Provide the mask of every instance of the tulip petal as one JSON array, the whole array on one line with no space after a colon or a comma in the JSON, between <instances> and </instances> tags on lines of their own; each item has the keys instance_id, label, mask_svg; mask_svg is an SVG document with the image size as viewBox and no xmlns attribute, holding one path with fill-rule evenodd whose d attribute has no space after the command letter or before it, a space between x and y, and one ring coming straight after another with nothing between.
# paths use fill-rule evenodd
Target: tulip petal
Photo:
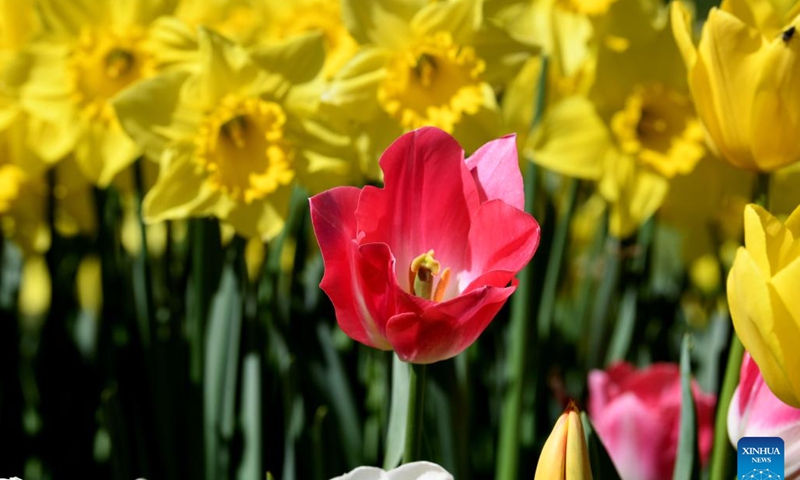
<instances>
[{"instance_id":1,"label":"tulip petal","mask_svg":"<svg viewBox=\"0 0 800 480\"><path fill-rule=\"evenodd\" d=\"M453 476L442 467L434 463L421 461L404 464L388 472L388 480L453 480Z\"/></svg>"},{"instance_id":2,"label":"tulip petal","mask_svg":"<svg viewBox=\"0 0 800 480\"><path fill-rule=\"evenodd\" d=\"M760 269L747 250L739 247L727 281L727 287L731 316L736 332L747 351L751 354L761 370L768 385L778 398L787 399L793 396L788 375L780 359L785 355L780 350L780 341L777 337L779 333L775 330L776 314L774 310L769 289Z\"/></svg>"},{"instance_id":3,"label":"tulip petal","mask_svg":"<svg viewBox=\"0 0 800 480\"><path fill-rule=\"evenodd\" d=\"M750 355L745 353L741 369L740 383L733 395L728 413L728 434L732 445L736 445L741 437L765 436L769 437L776 436L784 439L786 447L784 454L786 461L785 478L793 478L800 470L800 409L787 405L775 396L768 388L756 364Z\"/></svg>"},{"instance_id":4,"label":"tulip petal","mask_svg":"<svg viewBox=\"0 0 800 480\"><path fill-rule=\"evenodd\" d=\"M800 103L800 90L796 87L800 79L800 43L793 41L786 42L779 36L771 41L763 51L763 64L757 72L751 73L759 77L753 102L753 111L750 123L753 155L757 160L761 170L771 171L800 160L800 147L793 133L800 130L800 114L797 107Z\"/></svg>"},{"instance_id":5,"label":"tulip petal","mask_svg":"<svg viewBox=\"0 0 800 480\"><path fill-rule=\"evenodd\" d=\"M687 8L683 2L679 1L673 1L670 5L670 16L672 31L681 54L688 69L692 68L696 61L697 51L692 39L692 30L691 26L692 22L691 16Z\"/></svg>"},{"instance_id":6,"label":"tulip petal","mask_svg":"<svg viewBox=\"0 0 800 480\"><path fill-rule=\"evenodd\" d=\"M466 293L487 284L480 283L481 278L488 272L498 273L505 272L505 276L499 279L501 283L492 286L503 287L529 262L538 246L540 237L540 228L535 219L528 214L499 200L492 200L481 205L476 214L469 232L468 246L464 253L469 257L464 259L463 264L470 266L458 278L457 291L449 291L453 296L459 292Z\"/></svg>"},{"instance_id":7,"label":"tulip petal","mask_svg":"<svg viewBox=\"0 0 800 480\"><path fill-rule=\"evenodd\" d=\"M534 478L538 480L543 479L551 479L556 480L565 479L567 441L568 435L568 417L562 414L558 419L550 435L547 439L542 449L535 473Z\"/></svg>"},{"instance_id":8,"label":"tulip petal","mask_svg":"<svg viewBox=\"0 0 800 480\"><path fill-rule=\"evenodd\" d=\"M508 135L499 139L491 141L482 146L471 156L466 161L467 167L472 175L477 186L481 202L498 199L520 210L524 210L524 191L522 177L519 166L515 135Z\"/></svg>"},{"instance_id":9,"label":"tulip petal","mask_svg":"<svg viewBox=\"0 0 800 480\"><path fill-rule=\"evenodd\" d=\"M396 259L398 275L402 278L414 258L432 249L443 267L450 268L455 272L463 269L461 263L465 239L469 234L471 217L479 206L478 192L474 181L466 166L460 146L449 134L434 128L422 128L402 136L387 149L379 161L386 180L384 189L365 187L362 192L356 213L358 231L366 233L362 243L387 243Z\"/></svg>"},{"instance_id":10,"label":"tulip petal","mask_svg":"<svg viewBox=\"0 0 800 480\"><path fill-rule=\"evenodd\" d=\"M573 407L568 414L568 430L567 437L570 441L567 442L566 455L566 464L565 469L566 479L573 480L592 480L592 475L582 423L577 410Z\"/></svg>"},{"instance_id":11,"label":"tulip petal","mask_svg":"<svg viewBox=\"0 0 800 480\"><path fill-rule=\"evenodd\" d=\"M354 213L357 207L360 190L354 187L337 187L310 198L311 219L319 244L325 266L325 272L320 286L327 294L334 306L338 323L346 334L357 341L376 348L390 349L378 328L371 312L366 303L368 296L360 289L364 284L368 285L374 278L373 272L362 264L370 265L370 261L362 262L356 239L356 225ZM374 251L371 259L375 260ZM359 276L366 275L365 279ZM384 276L383 283L387 282Z\"/></svg>"},{"instance_id":12,"label":"tulip petal","mask_svg":"<svg viewBox=\"0 0 800 480\"><path fill-rule=\"evenodd\" d=\"M755 164L750 147L750 119L752 115L752 101L756 85L756 76L752 73L759 71L762 63L759 51L762 45L762 38L759 32L751 28L730 13L713 8L710 12L699 46L697 61L690 73L690 82L698 113L723 157L731 163L741 168L754 168Z\"/></svg>"},{"instance_id":13,"label":"tulip petal","mask_svg":"<svg viewBox=\"0 0 800 480\"><path fill-rule=\"evenodd\" d=\"M504 288L485 287L442 303L429 302L431 306L420 313L408 312L394 316L386 323L386 336L400 359L411 363L424 364L436 362L453 357L471 345L485 329L516 288L516 286Z\"/></svg>"}]
</instances>

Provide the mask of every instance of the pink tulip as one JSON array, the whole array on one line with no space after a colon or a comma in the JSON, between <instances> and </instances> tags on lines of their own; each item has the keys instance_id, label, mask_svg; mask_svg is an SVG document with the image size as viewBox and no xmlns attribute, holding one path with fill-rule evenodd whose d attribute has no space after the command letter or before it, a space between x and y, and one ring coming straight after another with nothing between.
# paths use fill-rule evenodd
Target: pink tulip
<instances>
[{"instance_id":1,"label":"pink tulip","mask_svg":"<svg viewBox=\"0 0 800 480\"><path fill-rule=\"evenodd\" d=\"M324 260L325 273L320 286L332 300L341 329L352 338L371 347L395 351L402 360L414 363L430 363L453 357L471 345L480 335L516 288L515 274L527 264L538 246L540 234L536 220L523 211L524 195L514 136L507 136L487 143L465 161L462 147L448 134L436 128L423 128L401 136L384 153L379 161L385 177L385 187L338 187L311 198L311 218Z\"/></svg>"},{"instance_id":2,"label":"pink tulip","mask_svg":"<svg viewBox=\"0 0 800 480\"><path fill-rule=\"evenodd\" d=\"M672 480L679 433L681 401L681 391L679 367L675 364L664 363L654 364L639 371L625 362L612 365L605 371L593 370L588 377L589 395L588 412L598 434L623 480ZM698 440L702 464L707 460L713 441L713 414L716 401L715 395L704 394L693 380L692 388L697 413L698 429Z\"/></svg>"},{"instance_id":3,"label":"pink tulip","mask_svg":"<svg viewBox=\"0 0 800 480\"><path fill-rule=\"evenodd\" d=\"M784 403L771 392L765 382L757 365L746 352L742 364L739 384L732 397L728 412L728 435L735 448L741 436L762 437L779 437L783 439L786 449L784 453L785 465L785 480L800 479L800 410Z\"/></svg>"}]
</instances>

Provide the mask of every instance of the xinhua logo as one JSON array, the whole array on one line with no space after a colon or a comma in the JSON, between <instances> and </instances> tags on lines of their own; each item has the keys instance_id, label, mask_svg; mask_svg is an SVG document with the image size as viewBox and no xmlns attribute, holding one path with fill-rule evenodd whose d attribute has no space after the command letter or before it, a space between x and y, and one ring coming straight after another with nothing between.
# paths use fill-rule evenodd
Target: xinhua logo
<instances>
[{"instance_id":1,"label":"xinhua logo","mask_svg":"<svg viewBox=\"0 0 800 480\"><path fill-rule=\"evenodd\" d=\"M778 437L744 437L739 440L737 447L737 471L739 480L782 480L784 476L784 441Z\"/></svg>"}]
</instances>

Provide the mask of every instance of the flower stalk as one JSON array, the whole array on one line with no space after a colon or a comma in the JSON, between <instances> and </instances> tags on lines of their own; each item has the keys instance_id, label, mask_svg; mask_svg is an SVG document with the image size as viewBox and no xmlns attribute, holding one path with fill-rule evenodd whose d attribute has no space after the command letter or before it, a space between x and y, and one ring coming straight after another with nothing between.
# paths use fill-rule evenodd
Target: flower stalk
<instances>
[{"instance_id":1,"label":"flower stalk","mask_svg":"<svg viewBox=\"0 0 800 480\"><path fill-rule=\"evenodd\" d=\"M744 351L744 347L735 330L731 329L731 341L728 360L720 393L715 423L715 433L709 475L710 480L723 480L731 477L734 471L734 452L728 441L727 422L730 403L738 384ZM753 197L754 202L765 207L769 205L769 191L770 173L758 172Z\"/></svg>"},{"instance_id":2,"label":"flower stalk","mask_svg":"<svg viewBox=\"0 0 800 480\"><path fill-rule=\"evenodd\" d=\"M404 454L403 463L410 463L421 459L421 445L424 411L425 389L427 366L423 364L409 364L410 369L409 386L409 396L407 422Z\"/></svg>"}]
</instances>

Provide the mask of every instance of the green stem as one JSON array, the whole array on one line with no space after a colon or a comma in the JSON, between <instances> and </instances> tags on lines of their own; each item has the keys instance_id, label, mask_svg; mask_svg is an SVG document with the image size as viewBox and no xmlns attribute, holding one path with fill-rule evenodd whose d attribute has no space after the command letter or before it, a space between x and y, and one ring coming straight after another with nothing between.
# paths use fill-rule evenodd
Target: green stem
<instances>
[{"instance_id":1,"label":"green stem","mask_svg":"<svg viewBox=\"0 0 800 480\"><path fill-rule=\"evenodd\" d=\"M150 266L148 260L148 251L146 227L143 220L142 205L144 193L144 182L141 162L146 161L140 157L134 166L137 214L139 222L141 246L134 260L133 269L133 290L136 307L136 315L139 326L139 331L144 349L148 350L152 338L150 324L153 312L153 304Z\"/></svg>"},{"instance_id":2,"label":"green stem","mask_svg":"<svg viewBox=\"0 0 800 480\"><path fill-rule=\"evenodd\" d=\"M602 279L597 292L591 317L591 322L588 328L590 332L587 370L600 367L600 361L605 356L604 349L606 342L607 324L608 314L614 294L617 290L621 268L620 247L620 240L610 234L606 239L606 262Z\"/></svg>"},{"instance_id":3,"label":"green stem","mask_svg":"<svg viewBox=\"0 0 800 480\"><path fill-rule=\"evenodd\" d=\"M767 209L770 209L769 189L770 185L770 173L758 172L756 178L756 183L753 194L753 202Z\"/></svg>"},{"instance_id":4,"label":"green stem","mask_svg":"<svg viewBox=\"0 0 800 480\"><path fill-rule=\"evenodd\" d=\"M421 459L421 444L423 423L425 387L427 367L426 365L411 364L410 367L408 412L403 463L407 463L417 461Z\"/></svg>"},{"instance_id":5,"label":"green stem","mask_svg":"<svg viewBox=\"0 0 800 480\"><path fill-rule=\"evenodd\" d=\"M729 405L735 389L738 385L742 360L744 352L744 348L735 331L732 331L728 360L721 390L719 396L717 412L715 423L715 434L710 467L710 480L727 480L733 475L735 451L729 443L727 428L727 421ZM770 173L759 172L756 177L753 195L753 202L768 209L770 201L769 197Z\"/></svg>"},{"instance_id":6,"label":"green stem","mask_svg":"<svg viewBox=\"0 0 800 480\"><path fill-rule=\"evenodd\" d=\"M511 316L509 330L509 352L507 368L508 374L506 390L504 395L498 445L496 475L496 480L512 480L517 478L519 462L520 424L524 383L527 375L525 369L526 350L530 342L529 329L532 308L533 288L533 262L524 268L518 275L519 282L518 290L511 300ZM529 162L525 171L525 211L533 214L539 170L537 166ZM541 121L544 107L548 64L547 57L543 57L539 80L532 129Z\"/></svg>"},{"instance_id":7,"label":"green stem","mask_svg":"<svg viewBox=\"0 0 800 480\"><path fill-rule=\"evenodd\" d=\"M538 313L538 330L540 341L546 342L550 334L554 309L557 286L567 242L569 229L572 220L579 182L576 178L567 178L567 197L563 212L557 222L548 260Z\"/></svg>"},{"instance_id":8,"label":"green stem","mask_svg":"<svg viewBox=\"0 0 800 480\"><path fill-rule=\"evenodd\" d=\"M728 409L732 396L739 382L739 375L744 349L742 344L735 332L732 333L730 350L721 392L720 392L715 423L715 430L710 469L710 480L727 480L733 477L734 470L733 466L735 455L735 451L731 446L729 442L727 425Z\"/></svg>"}]
</instances>

